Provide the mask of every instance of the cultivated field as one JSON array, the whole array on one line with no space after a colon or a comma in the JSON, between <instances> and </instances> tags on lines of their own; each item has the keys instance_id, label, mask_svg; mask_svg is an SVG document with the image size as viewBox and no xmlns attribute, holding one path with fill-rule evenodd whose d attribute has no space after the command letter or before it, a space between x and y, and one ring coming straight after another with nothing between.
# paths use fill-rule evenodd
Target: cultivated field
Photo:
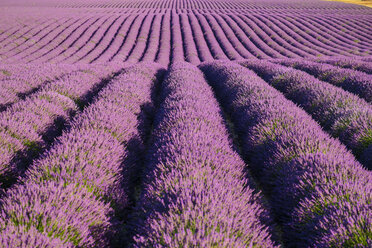
<instances>
[{"instance_id":1,"label":"cultivated field","mask_svg":"<svg viewBox=\"0 0 372 248\"><path fill-rule=\"evenodd\" d=\"M334 1L301 0L110 0L106 1L94 0L0 0L0 247L227 247L372 247L371 201L372 195L372 8Z\"/></svg>"},{"instance_id":2,"label":"cultivated field","mask_svg":"<svg viewBox=\"0 0 372 248\"><path fill-rule=\"evenodd\" d=\"M372 7L372 0L328 0L331 1L337 1L353 4L357 4L365 6Z\"/></svg>"}]
</instances>

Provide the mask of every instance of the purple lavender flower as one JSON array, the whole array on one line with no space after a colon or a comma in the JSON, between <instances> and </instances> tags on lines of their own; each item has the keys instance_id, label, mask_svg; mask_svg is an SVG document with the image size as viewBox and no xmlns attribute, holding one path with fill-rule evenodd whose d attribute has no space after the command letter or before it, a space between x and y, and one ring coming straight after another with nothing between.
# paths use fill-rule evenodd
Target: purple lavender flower
<instances>
[{"instance_id":1,"label":"purple lavender flower","mask_svg":"<svg viewBox=\"0 0 372 248\"><path fill-rule=\"evenodd\" d=\"M250 246L265 247L274 247L270 232L267 210L262 205L262 196L256 192L254 185L249 176L245 175L244 170L245 164L233 149L218 105L211 90L200 71L196 67L186 63L176 63L171 66L163 83L160 95L161 104L155 119L152 141L148 153L146 162L144 189L137 207L137 217L135 228L134 247L147 247L151 246L162 247L211 247L215 245L227 247L246 247Z\"/></svg>"},{"instance_id":2,"label":"purple lavender flower","mask_svg":"<svg viewBox=\"0 0 372 248\"><path fill-rule=\"evenodd\" d=\"M219 61L210 63L204 63L199 66L205 74L209 82L212 86L225 111L231 114L232 119L242 145L242 150L244 157L249 163L251 170L264 188L264 192L268 199L276 216L276 220L281 224L283 232L283 239L286 245L296 247L367 247L371 243L370 232L370 216L369 203L371 199L371 173L363 168L340 142L332 138L322 131L321 127L307 114L251 71L235 63L226 61Z\"/></svg>"}]
</instances>

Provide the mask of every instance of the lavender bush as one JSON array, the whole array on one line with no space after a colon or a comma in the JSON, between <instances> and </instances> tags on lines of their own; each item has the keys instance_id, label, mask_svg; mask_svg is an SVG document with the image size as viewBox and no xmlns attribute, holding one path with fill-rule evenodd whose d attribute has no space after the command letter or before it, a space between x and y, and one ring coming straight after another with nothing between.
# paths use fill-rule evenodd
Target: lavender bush
<instances>
[{"instance_id":1,"label":"lavender bush","mask_svg":"<svg viewBox=\"0 0 372 248\"><path fill-rule=\"evenodd\" d=\"M344 68L348 68L351 69L356 70L370 74L372 74L372 61L369 62L360 60L360 58L359 58L339 57L341 58L334 58L318 59L315 61L322 63L326 63Z\"/></svg>"},{"instance_id":2,"label":"lavender bush","mask_svg":"<svg viewBox=\"0 0 372 248\"><path fill-rule=\"evenodd\" d=\"M310 61L296 60L278 60L277 62L283 65L290 66L296 69L302 70L316 77L321 80L342 88L345 90L355 94L359 96L365 100L370 103L372 102L372 75L350 69L344 69L334 66L322 63L318 63Z\"/></svg>"},{"instance_id":3,"label":"lavender bush","mask_svg":"<svg viewBox=\"0 0 372 248\"><path fill-rule=\"evenodd\" d=\"M257 192L249 176L246 178L244 171L245 164L234 151L225 126L222 119L221 112L211 90L200 71L194 65L183 63L176 63L171 66L163 83L160 96L161 103L155 119L152 141L147 157L144 188L137 209L139 217L136 228L135 247L150 247L154 246L171 247L210 247L214 246L245 247L249 246L262 247L275 247L267 223L268 219L267 212L262 205L262 196Z\"/></svg>"},{"instance_id":4,"label":"lavender bush","mask_svg":"<svg viewBox=\"0 0 372 248\"><path fill-rule=\"evenodd\" d=\"M370 153L372 144L372 110L370 104L354 95L334 86L318 80L312 76L304 72L264 61L247 60L241 64L254 70L274 87L281 91L290 99L305 109L317 121L328 131L335 137L339 138L344 144L348 146L367 168L372 168L370 157Z\"/></svg>"},{"instance_id":5,"label":"lavender bush","mask_svg":"<svg viewBox=\"0 0 372 248\"><path fill-rule=\"evenodd\" d=\"M234 63L225 61L223 62L202 63L200 67L214 89L225 110L230 113L241 141L244 156L251 165L251 169L265 189L265 193L269 199L276 214L278 222L282 224L284 242L291 247L367 247L371 244L370 229L370 213L368 205L371 199L371 173L362 167L340 142L328 136L312 118L251 71Z\"/></svg>"},{"instance_id":6,"label":"lavender bush","mask_svg":"<svg viewBox=\"0 0 372 248\"><path fill-rule=\"evenodd\" d=\"M107 246L115 227L111 219L115 210L122 210L129 205L130 179L136 169L136 159L143 148L139 128L141 111L141 106L151 101L151 88L161 67L155 64L139 64L123 70L99 95L97 100L72 122L70 131L66 132L54 143L53 147L31 166L22 182L9 190L1 201L0 220L0 242L8 246L16 242L25 247L31 247L36 242L28 238L31 232L39 232L44 238L37 242L70 244L80 247L86 247Z\"/></svg>"},{"instance_id":7,"label":"lavender bush","mask_svg":"<svg viewBox=\"0 0 372 248\"><path fill-rule=\"evenodd\" d=\"M63 126L82 105L86 104L90 95L103 79L99 76L105 76L104 68L97 69L98 75L88 71L79 71L64 75L63 77L44 86L37 92L28 98L13 105L8 109L0 114L0 125L1 147L2 155L0 158L0 183L5 183L6 186L25 170L29 160L40 154L43 149L58 135L60 130ZM110 70L107 70L106 75L110 75Z\"/></svg>"}]
</instances>

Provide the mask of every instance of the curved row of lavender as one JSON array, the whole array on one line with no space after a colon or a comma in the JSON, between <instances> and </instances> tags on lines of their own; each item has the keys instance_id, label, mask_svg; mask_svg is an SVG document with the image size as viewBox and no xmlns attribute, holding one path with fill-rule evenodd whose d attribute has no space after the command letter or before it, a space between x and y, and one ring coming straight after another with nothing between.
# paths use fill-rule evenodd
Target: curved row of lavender
<instances>
[{"instance_id":1,"label":"curved row of lavender","mask_svg":"<svg viewBox=\"0 0 372 248\"><path fill-rule=\"evenodd\" d=\"M250 1L235 1L217 0L213 1L199 0L151 0L131 1L107 0L103 2L100 0L65 0L62 2L58 0L35 0L31 3L26 0L11 1L13 0L4 0L3 4L7 6L33 6L36 4L43 7L74 8L84 8L88 7L95 8L113 8L148 9L165 9L169 8L192 9L199 9L203 10L214 9L224 9L228 8L235 9L241 9L245 10L250 8L257 11L268 9L276 9L279 11L285 9L289 11L306 9L315 11L333 9L338 10L360 12L365 13L367 8L359 5L352 5L339 2L317 2L306 0L261 0L260 2Z\"/></svg>"},{"instance_id":2,"label":"curved row of lavender","mask_svg":"<svg viewBox=\"0 0 372 248\"><path fill-rule=\"evenodd\" d=\"M331 65L323 63L319 63L308 60L298 59L293 60L290 59L286 60L273 60L272 62L278 63L286 66L290 66L296 69L302 70L316 77L321 80L342 88L345 90L355 94L367 101L368 103L372 103L372 75L362 72L351 69L346 69ZM357 66L357 62L354 64Z\"/></svg>"},{"instance_id":3,"label":"curved row of lavender","mask_svg":"<svg viewBox=\"0 0 372 248\"><path fill-rule=\"evenodd\" d=\"M154 120L154 130L151 136L151 143L147 152L143 190L136 210L134 247L275 247L268 224L268 213L262 205L262 196L257 193L251 178L244 173L245 164L234 150L222 117L222 113L210 87L205 80L201 71L195 66L184 62L172 64L162 84L160 95L161 103Z\"/></svg>"},{"instance_id":4,"label":"curved row of lavender","mask_svg":"<svg viewBox=\"0 0 372 248\"><path fill-rule=\"evenodd\" d=\"M114 217L114 211L121 212L129 205L130 178L135 170L136 161L143 147L141 136L139 128L141 124L144 107L151 103L151 94L153 85L161 71L161 66L154 64L145 64L141 63L125 69L117 76L99 94L96 101L75 118L70 127L40 159L36 160L20 183L11 188L6 194L5 198L1 200L0 219L0 246L6 247L107 247L116 227Z\"/></svg>"},{"instance_id":5,"label":"curved row of lavender","mask_svg":"<svg viewBox=\"0 0 372 248\"><path fill-rule=\"evenodd\" d=\"M349 58L347 57L343 57L339 58L329 58L317 59L314 61L321 63L326 63L340 67L345 68L356 70L370 74L372 74L372 63L367 61L359 60L362 58L354 57Z\"/></svg>"},{"instance_id":6,"label":"curved row of lavender","mask_svg":"<svg viewBox=\"0 0 372 248\"><path fill-rule=\"evenodd\" d=\"M371 32L369 26L371 14L368 8L357 10L343 4L335 8L315 2L310 1L301 7L294 7L295 1L288 3L286 9L282 4L278 10L276 1L267 1L265 7L259 7L261 2L237 1L245 8L239 9L234 1L223 1L221 5L209 0L202 1L204 5L212 8L190 9L190 6L200 1L191 0L186 4L173 5L174 0L162 1L152 3L153 8L119 7L119 2L108 8L94 8L76 3L76 7L68 8L42 7L44 8L14 7L10 2L8 7L0 10L0 15L9 20L0 23L0 61L8 63L40 62L67 63L83 62L88 63L99 63L111 61L156 61L166 66L173 61L185 61L196 64L200 61L219 59L282 58L297 58L304 57L313 59L332 56L369 56L372 52ZM160 7L170 4L169 8ZM20 21L18 15L24 15ZM350 10L345 12L345 8Z\"/></svg>"},{"instance_id":7,"label":"curved row of lavender","mask_svg":"<svg viewBox=\"0 0 372 248\"><path fill-rule=\"evenodd\" d=\"M305 72L265 61L246 60L240 64L253 70L267 81L271 85L284 93L286 97L303 107L313 118L321 124L323 128L331 133L335 137L339 138L345 145L351 149L364 165L371 169L372 167L372 160L371 156L372 148L372 106L362 99L342 89L317 79Z\"/></svg>"},{"instance_id":8,"label":"curved row of lavender","mask_svg":"<svg viewBox=\"0 0 372 248\"><path fill-rule=\"evenodd\" d=\"M76 66L70 65L58 65L60 66L45 64L26 64L22 66L10 65L4 65L0 66L0 111L4 110L11 105L36 91L41 87L49 82L57 79L63 75L72 71L77 70Z\"/></svg>"},{"instance_id":9,"label":"curved row of lavender","mask_svg":"<svg viewBox=\"0 0 372 248\"><path fill-rule=\"evenodd\" d=\"M370 235L371 219L369 206L371 201L371 172L366 170L357 162L353 156L339 141L332 138L322 131L321 127L307 114L264 81L251 70L229 61L218 61L210 63L204 63L199 66L212 86L225 111L230 113L237 132L242 145L242 152L254 174L264 188L264 192L271 204L278 221L282 226L283 240L288 247L369 247L372 243Z\"/></svg>"},{"instance_id":10,"label":"curved row of lavender","mask_svg":"<svg viewBox=\"0 0 372 248\"><path fill-rule=\"evenodd\" d=\"M0 180L1 188L9 186L18 176L24 172L31 160L40 154L60 132L63 127L76 112L87 103L93 92L101 87L104 79L112 73L111 67L104 67L94 66L89 70L72 72L64 75L57 80L43 85L43 87L36 92L25 99L14 104L4 112L0 113L0 135L1 139L0 148L2 154L0 158Z\"/></svg>"}]
</instances>

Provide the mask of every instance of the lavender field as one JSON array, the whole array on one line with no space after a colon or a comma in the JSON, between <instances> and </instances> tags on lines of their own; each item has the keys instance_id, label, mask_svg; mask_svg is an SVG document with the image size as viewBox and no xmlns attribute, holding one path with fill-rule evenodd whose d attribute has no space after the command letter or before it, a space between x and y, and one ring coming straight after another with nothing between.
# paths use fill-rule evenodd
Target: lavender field
<instances>
[{"instance_id":1,"label":"lavender field","mask_svg":"<svg viewBox=\"0 0 372 248\"><path fill-rule=\"evenodd\" d=\"M0 0L0 248L141 247L258 247L371 248L372 242L372 8L336 1L300 0Z\"/></svg>"}]
</instances>

